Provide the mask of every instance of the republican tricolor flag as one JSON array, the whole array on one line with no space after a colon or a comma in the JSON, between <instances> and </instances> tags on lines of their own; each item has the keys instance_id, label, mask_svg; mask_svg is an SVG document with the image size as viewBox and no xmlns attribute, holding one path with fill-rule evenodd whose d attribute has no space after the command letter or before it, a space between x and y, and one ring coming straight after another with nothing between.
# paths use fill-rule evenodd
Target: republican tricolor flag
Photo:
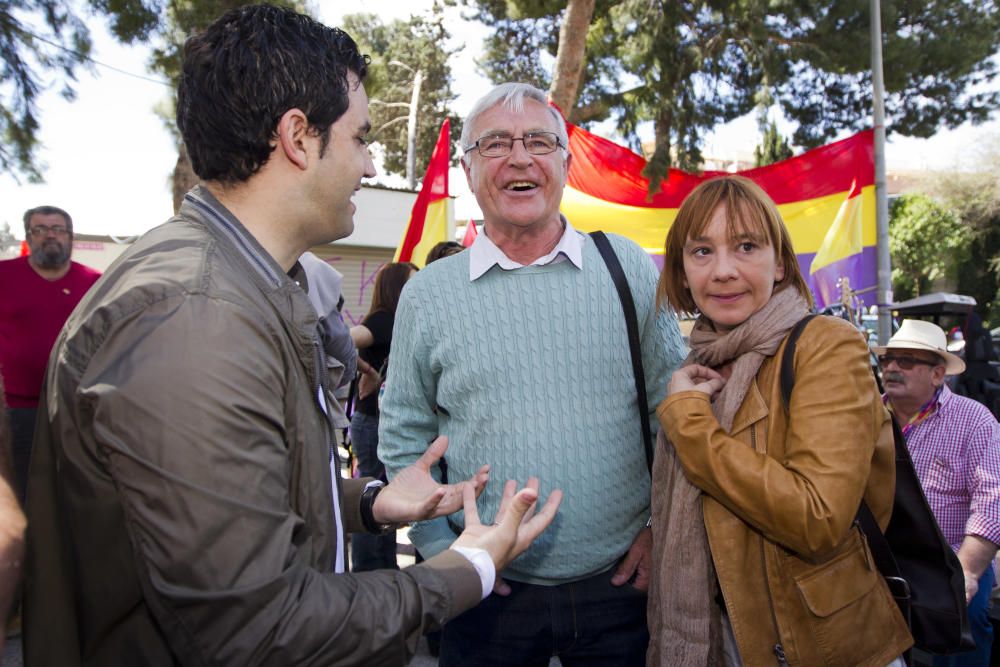
<instances>
[{"instance_id":1,"label":"republican tricolor flag","mask_svg":"<svg viewBox=\"0 0 1000 667\"><path fill-rule=\"evenodd\" d=\"M411 212L410 219L397 250L393 262L411 262L423 268L428 251L437 243L451 239L450 232L453 228L453 208L448 189L448 173L450 165L450 122L446 119L443 124L418 195Z\"/></svg>"},{"instance_id":2,"label":"republican tricolor flag","mask_svg":"<svg viewBox=\"0 0 1000 667\"><path fill-rule=\"evenodd\" d=\"M839 300L837 281L847 276L853 289L860 290L877 285L873 134L870 130L774 164L737 173L754 180L772 197L789 229L803 275L807 278L820 307ZM666 235L684 198L702 181L727 172L688 173L672 168L657 193L648 198L648 180L641 175L647 161L627 149L569 124L569 150L573 156L561 209L576 229L586 232L598 229L627 236L644 248L661 265Z\"/></svg>"}]
</instances>

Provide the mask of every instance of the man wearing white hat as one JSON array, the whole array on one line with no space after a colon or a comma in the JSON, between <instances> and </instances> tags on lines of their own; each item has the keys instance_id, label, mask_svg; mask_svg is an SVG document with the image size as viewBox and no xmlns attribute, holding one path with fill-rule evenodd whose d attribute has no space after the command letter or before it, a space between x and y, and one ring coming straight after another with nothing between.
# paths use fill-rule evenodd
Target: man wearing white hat
<instances>
[{"instance_id":1,"label":"man wearing white hat","mask_svg":"<svg viewBox=\"0 0 1000 667\"><path fill-rule=\"evenodd\" d=\"M995 576L991 564L1000 542L1000 432L997 421L985 406L968 398L953 394L945 384L945 376L961 374L966 369L963 360L947 351L945 333L933 323L917 320L905 320L886 346L876 348L886 392L885 401L902 428L915 468L928 501L945 537L956 551L963 568L969 613L976 649L956 656L935 658L935 665L989 665L993 632L988 616L990 594Z\"/></svg>"}]
</instances>

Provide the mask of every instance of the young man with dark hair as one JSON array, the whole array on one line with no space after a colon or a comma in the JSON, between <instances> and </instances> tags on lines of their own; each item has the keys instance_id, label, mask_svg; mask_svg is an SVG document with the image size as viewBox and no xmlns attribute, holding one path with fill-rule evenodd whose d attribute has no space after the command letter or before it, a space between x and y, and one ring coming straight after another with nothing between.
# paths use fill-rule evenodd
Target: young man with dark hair
<instances>
[{"instance_id":1,"label":"young man with dark hair","mask_svg":"<svg viewBox=\"0 0 1000 667\"><path fill-rule=\"evenodd\" d=\"M526 518L537 497L537 481L517 493L507 485L506 510L495 527L479 524L474 498L488 479L488 466L452 486L435 483L428 471L448 447L442 438L389 486L369 479L341 480L330 415L331 388L306 278L297 260L309 247L347 236L353 230L353 194L374 171L365 138L370 126L363 80L367 62L348 35L288 10L257 4L232 10L187 43L178 96L178 125L203 185L190 191L176 217L140 238L104 276L66 325L49 369L31 472L25 634L26 664L402 665L414 653L419 636L479 602L493 586L495 572L523 550L553 518L559 498ZM345 574L345 533L389 531L395 524L456 511L464 506L470 527L451 550L408 570Z\"/></svg>"}]
</instances>

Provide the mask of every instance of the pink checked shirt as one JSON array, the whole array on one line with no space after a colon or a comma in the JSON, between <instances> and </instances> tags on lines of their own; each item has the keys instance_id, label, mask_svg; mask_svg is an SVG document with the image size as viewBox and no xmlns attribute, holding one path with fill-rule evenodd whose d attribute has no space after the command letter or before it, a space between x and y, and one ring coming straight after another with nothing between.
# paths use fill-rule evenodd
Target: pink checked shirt
<instances>
[{"instance_id":1,"label":"pink checked shirt","mask_svg":"<svg viewBox=\"0 0 1000 667\"><path fill-rule=\"evenodd\" d=\"M931 509L937 519L943 534L953 549L957 550L966 535L971 533L1000 545L1000 429L997 421L985 406L966 397L955 395L945 386L939 395L937 409L909 432L906 439L909 452Z\"/></svg>"}]
</instances>

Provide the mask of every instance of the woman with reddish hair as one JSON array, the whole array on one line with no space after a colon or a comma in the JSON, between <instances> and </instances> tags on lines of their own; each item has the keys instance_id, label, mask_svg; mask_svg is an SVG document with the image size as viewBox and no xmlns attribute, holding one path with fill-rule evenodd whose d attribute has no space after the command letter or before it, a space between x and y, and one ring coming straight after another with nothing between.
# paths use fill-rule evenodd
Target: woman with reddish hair
<instances>
[{"instance_id":1,"label":"woman with reddish hair","mask_svg":"<svg viewBox=\"0 0 1000 667\"><path fill-rule=\"evenodd\" d=\"M752 181L735 175L705 181L683 203L666 240L664 269L657 289L660 303L699 316L690 337L691 354L669 382L667 396L656 411L662 427L654 465L652 530L654 545L649 609L650 665L822 665L883 667L902 663L899 657L913 641L854 519L863 499L884 530L891 511L894 485L894 454L890 418L881 401L868 362L868 348L857 331L844 320L819 316L806 325L793 354L795 382L787 410L782 398L778 372L789 333L813 305L786 228L773 201Z\"/></svg>"}]
</instances>

